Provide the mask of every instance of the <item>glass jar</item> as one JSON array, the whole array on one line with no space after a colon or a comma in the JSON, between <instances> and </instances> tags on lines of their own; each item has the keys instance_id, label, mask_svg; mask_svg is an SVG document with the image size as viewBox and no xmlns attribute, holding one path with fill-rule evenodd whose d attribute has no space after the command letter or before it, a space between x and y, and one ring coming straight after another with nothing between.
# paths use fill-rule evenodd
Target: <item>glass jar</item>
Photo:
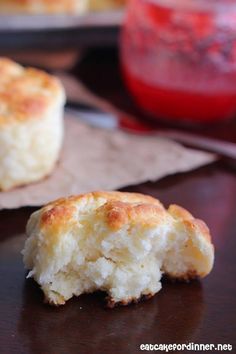
<instances>
[{"instance_id":1,"label":"glass jar","mask_svg":"<svg viewBox=\"0 0 236 354\"><path fill-rule=\"evenodd\" d=\"M177 121L198 122L210 122L228 119L236 115L236 5L235 0L131 0L128 9L121 36L121 62L125 80L130 91L137 102L145 111L156 117Z\"/></svg>"}]
</instances>

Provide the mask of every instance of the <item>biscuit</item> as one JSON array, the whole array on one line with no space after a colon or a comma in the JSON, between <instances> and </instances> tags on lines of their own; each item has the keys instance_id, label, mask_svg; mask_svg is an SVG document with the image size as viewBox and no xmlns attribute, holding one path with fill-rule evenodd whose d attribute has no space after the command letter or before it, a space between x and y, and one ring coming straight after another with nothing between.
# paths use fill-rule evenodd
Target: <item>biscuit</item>
<instances>
[{"instance_id":1,"label":"biscuit","mask_svg":"<svg viewBox=\"0 0 236 354\"><path fill-rule=\"evenodd\" d=\"M8 190L14 187L37 181L51 173L59 156L63 138L63 108L65 101L65 94L62 86L58 79L42 71L31 68L24 68L10 60L5 58L0 58L0 190Z\"/></svg>"},{"instance_id":2,"label":"biscuit","mask_svg":"<svg viewBox=\"0 0 236 354\"><path fill-rule=\"evenodd\" d=\"M0 0L0 13L20 13L39 14L70 13L82 13L86 10L87 6L87 0Z\"/></svg>"},{"instance_id":3,"label":"biscuit","mask_svg":"<svg viewBox=\"0 0 236 354\"><path fill-rule=\"evenodd\" d=\"M142 194L115 192L95 192L58 200L49 204L32 214L27 225L27 238L23 252L25 267L30 270L28 277L33 277L40 285L44 293L46 301L57 306L63 304L71 297L100 290L104 291L108 294L107 303L110 308L118 304L126 305L131 302L136 302L142 298L149 298L161 289L161 277L163 273L174 279L189 280L198 277L204 277L211 271L214 259L214 250L208 228L204 222L194 218L191 214L184 209L176 205L172 205L166 210L158 200Z\"/></svg>"}]
</instances>

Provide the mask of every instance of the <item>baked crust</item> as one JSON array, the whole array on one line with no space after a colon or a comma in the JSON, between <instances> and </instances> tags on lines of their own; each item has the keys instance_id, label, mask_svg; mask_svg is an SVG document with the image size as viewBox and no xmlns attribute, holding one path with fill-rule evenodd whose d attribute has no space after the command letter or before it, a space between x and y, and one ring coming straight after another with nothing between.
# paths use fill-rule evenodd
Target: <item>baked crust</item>
<instances>
[{"instance_id":1,"label":"baked crust","mask_svg":"<svg viewBox=\"0 0 236 354\"><path fill-rule=\"evenodd\" d=\"M32 13L36 14L57 13L79 13L84 12L87 7L87 0L2 0L0 3L0 12L9 13Z\"/></svg>"},{"instance_id":2,"label":"baked crust","mask_svg":"<svg viewBox=\"0 0 236 354\"><path fill-rule=\"evenodd\" d=\"M201 234L201 237L205 238L207 242L211 243L211 240L210 231L208 227L204 221L199 219L194 218L192 214L185 209L175 204L172 204L168 209L169 214L170 214L175 218L181 220L191 232L195 231L200 234Z\"/></svg>"},{"instance_id":3,"label":"baked crust","mask_svg":"<svg viewBox=\"0 0 236 354\"><path fill-rule=\"evenodd\" d=\"M206 276L212 269L214 258L214 248L212 244L209 229L203 221L196 219L185 209L176 205L172 205L166 210L159 200L142 194L115 192L105 192L101 191L60 199L48 204L31 216L27 226L28 239L24 251L24 261L27 268L33 270L29 273L39 282L45 294L46 301L52 304L63 304L74 294L78 296L82 293L102 290L108 293L107 306L126 305L139 299L152 297L161 287L159 281L162 273L173 279L188 281L194 278ZM55 275L49 274L48 269L54 269L55 265L60 263L65 255L64 251L59 255L65 244L68 252L70 242L77 251L70 251L74 255L65 257L72 259L62 266L62 273L57 269ZM143 276L151 279L149 285L145 285L142 290L133 290L132 285L135 278L138 283ZM69 294L63 294L64 289L77 282L81 285ZM81 265L75 265L77 256L84 259ZM122 277L129 274L127 280L123 282ZM71 283L65 284L72 275ZM126 290L127 283L131 283ZM40 265L35 259L40 260Z\"/></svg>"},{"instance_id":4,"label":"baked crust","mask_svg":"<svg viewBox=\"0 0 236 354\"><path fill-rule=\"evenodd\" d=\"M138 218L146 221L144 222L149 222L153 219L154 215L158 215L165 210L162 204L156 199L150 196L134 193L97 191L77 196L72 196L65 198L61 198L53 202L49 203L42 209L41 227L45 227L56 224L60 227L67 221L72 218L77 206L86 203L92 203L96 204L100 200L104 200L102 211L103 209L107 219L107 225L111 228L121 228L124 223L128 221L129 218L137 221Z\"/></svg>"},{"instance_id":5,"label":"baked crust","mask_svg":"<svg viewBox=\"0 0 236 354\"><path fill-rule=\"evenodd\" d=\"M56 100L60 99L64 101L65 94L60 81L55 77L50 75L43 71L32 68L24 68L18 64L7 58L0 57L0 101L1 105L0 112L0 125L6 124L8 125L12 122L18 121L22 122L30 119L31 120L40 119L50 107L54 104Z\"/></svg>"}]
</instances>

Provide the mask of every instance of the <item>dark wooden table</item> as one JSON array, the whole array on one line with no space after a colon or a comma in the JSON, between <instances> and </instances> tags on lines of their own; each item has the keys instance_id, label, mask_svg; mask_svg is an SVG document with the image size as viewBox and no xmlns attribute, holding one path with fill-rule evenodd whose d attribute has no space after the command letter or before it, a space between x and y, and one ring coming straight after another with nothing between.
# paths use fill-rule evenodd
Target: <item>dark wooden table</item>
<instances>
[{"instance_id":1,"label":"dark wooden table","mask_svg":"<svg viewBox=\"0 0 236 354\"><path fill-rule=\"evenodd\" d=\"M31 280L26 280L20 252L25 240L24 230L27 219L34 209L28 208L0 212L0 354L7 354L38 354L117 354L140 353L139 346L143 343L212 343L231 344L235 347L232 352L236 352L236 229L236 171L219 162L192 172L168 177L154 183L147 183L133 187L128 187L124 190L150 194L160 199L166 205L175 202L187 208L197 217L203 218L210 227L216 251L215 265L211 274L201 281L194 281L188 284L163 281L163 289L151 300L126 307L121 307L110 310L104 308L104 294L85 295L71 300L63 307L54 308L44 304L42 294L37 285ZM117 104L133 112L137 111L132 102L126 95L118 74L116 51L100 51L89 54L84 62L75 71L91 87L102 95L108 97ZM206 128L203 133L231 140L236 140L235 121L222 127ZM104 69L107 74L103 84L103 90L100 84Z\"/></svg>"}]
</instances>

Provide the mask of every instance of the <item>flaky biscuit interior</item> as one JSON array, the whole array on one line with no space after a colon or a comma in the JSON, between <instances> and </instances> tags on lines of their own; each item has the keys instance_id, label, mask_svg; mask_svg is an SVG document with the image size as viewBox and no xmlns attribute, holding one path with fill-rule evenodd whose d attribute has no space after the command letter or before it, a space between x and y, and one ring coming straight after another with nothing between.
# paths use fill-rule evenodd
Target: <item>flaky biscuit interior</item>
<instances>
[{"instance_id":1,"label":"flaky biscuit interior","mask_svg":"<svg viewBox=\"0 0 236 354\"><path fill-rule=\"evenodd\" d=\"M158 200L151 197L138 194L115 192L97 192L58 200L33 213L27 225L27 239L23 253L25 266L30 270L28 276L34 278L39 284L44 292L46 301L56 305L64 304L71 297L100 290L107 292L108 296L108 305L112 307L118 303L127 304L133 301L138 301L142 296L149 297L161 290L161 277L163 273L175 279L188 279L206 276L212 269L214 257L214 250L208 229L204 222L196 219L184 209L176 205L171 205L167 211Z\"/></svg>"}]
</instances>

